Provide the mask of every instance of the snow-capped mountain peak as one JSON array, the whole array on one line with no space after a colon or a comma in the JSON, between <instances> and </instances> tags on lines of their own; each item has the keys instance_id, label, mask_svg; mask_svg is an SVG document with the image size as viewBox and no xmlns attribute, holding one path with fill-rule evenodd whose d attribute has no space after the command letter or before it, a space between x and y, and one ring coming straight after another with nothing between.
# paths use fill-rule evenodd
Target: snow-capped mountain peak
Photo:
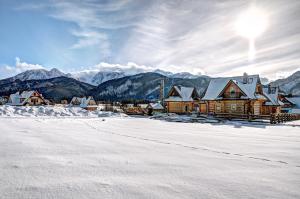
<instances>
[{"instance_id":1,"label":"snow-capped mountain peak","mask_svg":"<svg viewBox=\"0 0 300 199\"><path fill-rule=\"evenodd\" d=\"M170 76L170 77L175 78L192 79L194 79L199 77L199 75L194 75L188 72L179 72L181 73L176 73Z\"/></svg>"},{"instance_id":2,"label":"snow-capped mountain peak","mask_svg":"<svg viewBox=\"0 0 300 199\"><path fill-rule=\"evenodd\" d=\"M66 74L62 72L56 68L52 68L51 70L42 69L38 69L28 70L17 75L11 78L14 80L18 79L23 81L26 80L32 80L49 79L62 76L73 78L79 81L91 84L96 86L100 84L110 80L138 74L148 72L152 72L157 73L163 75L167 77L173 78L196 79L200 75L194 75L188 72L174 73L167 71L159 69L152 69L154 70L139 68L135 67L135 66L123 68L118 66L115 67L102 67L97 69L78 71L80 72L74 72Z\"/></svg>"},{"instance_id":3,"label":"snow-capped mountain peak","mask_svg":"<svg viewBox=\"0 0 300 199\"><path fill-rule=\"evenodd\" d=\"M55 68L54 68L49 71L45 69L38 69L28 70L17 75L12 78L14 79L18 79L23 81L26 80L31 80L48 79L63 76L65 76L65 74L57 69Z\"/></svg>"}]
</instances>

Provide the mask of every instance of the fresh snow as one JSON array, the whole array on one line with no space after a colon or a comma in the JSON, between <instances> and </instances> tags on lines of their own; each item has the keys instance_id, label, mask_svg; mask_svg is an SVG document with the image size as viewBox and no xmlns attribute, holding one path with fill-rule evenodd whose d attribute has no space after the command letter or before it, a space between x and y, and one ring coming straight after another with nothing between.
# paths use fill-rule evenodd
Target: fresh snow
<instances>
[{"instance_id":1,"label":"fresh snow","mask_svg":"<svg viewBox=\"0 0 300 199\"><path fill-rule=\"evenodd\" d=\"M43 112L40 107L16 108L5 106L1 111L14 111L12 116L0 116L0 199L37 198L70 198L74 199L93 198L190 198L266 198L279 199L300 198L300 122L287 123L283 125L242 125L240 123L224 124L176 123L146 118L120 117L67 117L61 118L48 116L30 117L16 117L19 110L29 113L37 111L43 113L50 107L45 107ZM68 113L73 110L77 113L82 112L74 108L69 110L65 107L52 108L55 112Z\"/></svg>"},{"instance_id":2,"label":"fresh snow","mask_svg":"<svg viewBox=\"0 0 300 199\"><path fill-rule=\"evenodd\" d=\"M124 114L116 113L102 111L100 110L104 107L99 106L98 110L92 111L88 111L84 109L79 107L65 106L15 106L3 105L5 106L0 106L0 118L3 117L49 117L53 118L62 117L86 117L90 118L99 117L106 117L111 116L122 117L126 116Z\"/></svg>"}]
</instances>

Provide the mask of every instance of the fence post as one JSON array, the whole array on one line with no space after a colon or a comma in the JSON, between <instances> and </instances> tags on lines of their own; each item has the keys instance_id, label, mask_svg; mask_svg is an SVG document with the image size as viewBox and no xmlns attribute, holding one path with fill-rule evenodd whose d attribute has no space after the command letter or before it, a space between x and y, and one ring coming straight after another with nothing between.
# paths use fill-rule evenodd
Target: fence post
<instances>
[{"instance_id":1,"label":"fence post","mask_svg":"<svg viewBox=\"0 0 300 199\"><path fill-rule=\"evenodd\" d=\"M272 113L270 116L270 122L271 124L275 124L276 122L275 118L275 114Z\"/></svg>"}]
</instances>

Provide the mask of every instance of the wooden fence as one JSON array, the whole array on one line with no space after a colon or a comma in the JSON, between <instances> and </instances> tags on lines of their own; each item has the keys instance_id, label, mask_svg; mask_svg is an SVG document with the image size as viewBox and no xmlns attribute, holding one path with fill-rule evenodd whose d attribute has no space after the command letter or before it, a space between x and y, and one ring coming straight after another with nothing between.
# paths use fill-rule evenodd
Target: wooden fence
<instances>
[{"instance_id":1,"label":"wooden fence","mask_svg":"<svg viewBox=\"0 0 300 199\"><path fill-rule=\"evenodd\" d=\"M282 123L289 121L291 121L300 120L300 115L298 114L280 113L268 115L262 115L244 114L225 113L219 113L214 115L214 117L220 118L233 119L245 119L251 121L257 119L269 120L271 124L275 124Z\"/></svg>"},{"instance_id":2,"label":"wooden fence","mask_svg":"<svg viewBox=\"0 0 300 199\"><path fill-rule=\"evenodd\" d=\"M278 114L271 114L270 117L270 123L272 124L283 123L289 121L291 121L300 120L300 115L298 114L281 113L280 113Z\"/></svg>"}]
</instances>

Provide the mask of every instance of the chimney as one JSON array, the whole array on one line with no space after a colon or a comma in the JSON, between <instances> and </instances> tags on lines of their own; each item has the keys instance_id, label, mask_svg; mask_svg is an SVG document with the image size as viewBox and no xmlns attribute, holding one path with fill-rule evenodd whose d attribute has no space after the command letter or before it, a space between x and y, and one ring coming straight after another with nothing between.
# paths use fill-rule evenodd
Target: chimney
<instances>
[{"instance_id":1,"label":"chimney","mask_svg":"<svg viewBox=\"0 0 300 199\"><path fill-rule=\"evenodd\" d=\"M268 94L271 94L271 86L272 85L268 84Z\"/></svg>"},{"instance_id":2,"label":"chimney","mask_svg":"<svg viewBox=\"0 0 300 199\"><path fill-rule=\"evenodd\" d=\"M248 74L245 72L243 75L243 84L247 84L248 82Z\"/></svg>"}]
</instances>

